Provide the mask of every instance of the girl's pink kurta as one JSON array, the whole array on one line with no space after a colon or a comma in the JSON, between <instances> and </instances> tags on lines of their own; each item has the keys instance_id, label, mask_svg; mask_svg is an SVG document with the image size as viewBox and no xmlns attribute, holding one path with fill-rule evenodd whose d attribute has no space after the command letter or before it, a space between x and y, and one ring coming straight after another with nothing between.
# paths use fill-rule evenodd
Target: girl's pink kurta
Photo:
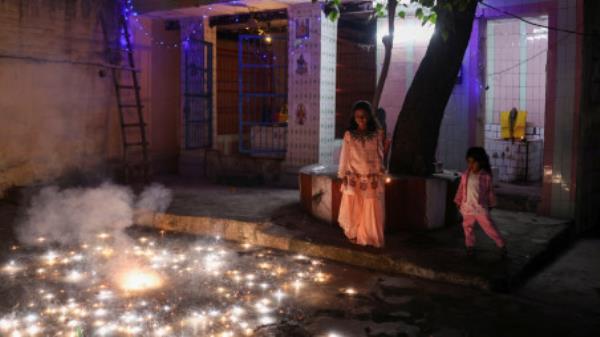
<instances>
[{"instance_id":1,"label":"girl's pink kurta","mask_svg":"<svg viewBox=\"0 0 600 337\"><path fill-rule=\"evenodd\" d=\"M344 182L341 187L342 197L338 220L347 237L359 244L380 247L384 246L384 218L385 211L384 198L383 133L378 133L369 137L354 137L347 131L344 136L340 158L338 175Z\"/></svg>"}]
</instances>

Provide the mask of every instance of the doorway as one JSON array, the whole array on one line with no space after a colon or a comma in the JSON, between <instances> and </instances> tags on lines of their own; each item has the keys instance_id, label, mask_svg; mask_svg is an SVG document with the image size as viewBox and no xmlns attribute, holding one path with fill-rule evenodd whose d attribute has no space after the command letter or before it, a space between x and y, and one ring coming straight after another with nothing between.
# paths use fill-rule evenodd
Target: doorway
<instances>
[{"instance_id":1,"label":"doorway","mask_svg":"<svg viewBox=\"0 0 600 337\"><path fill-rule=\"evenodd\" d=\"M184 67L183 72L184 90L183 97L185 149L189 150L194 149L210 148L212 145L212 108L213 104L212 100L213 66L213 45L203 40L191 38L187 46L183 49Z\"/></svg>"},{"instance_id":2,"label":"doorway","mask_svg":"<svg viewBox=\"0 0 600 337\"><path fill-rule=\"evenodd\" d=\"M255 156L278 157L284 158L286 152L287 144L287 81L288 77L287 68L287 34L270 34L266 36L259 35L241 34L238 41L238 81L239 89L238 93L239 131L239 149L241 153L245 153Z\"/></svg>"}]
</instances>

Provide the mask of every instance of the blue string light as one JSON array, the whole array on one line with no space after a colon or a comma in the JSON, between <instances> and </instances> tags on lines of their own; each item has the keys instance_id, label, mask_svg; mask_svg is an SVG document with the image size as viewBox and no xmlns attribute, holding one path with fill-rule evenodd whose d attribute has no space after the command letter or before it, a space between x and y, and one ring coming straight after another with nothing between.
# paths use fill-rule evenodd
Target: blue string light
<instances>
[{"instance_id":1,"label":"blue string light","mask_svg":"<svg viewBox=\"0 0 600 337\"><path fill-rule=\"evenodd\" d=\"M161 40L155 39L152 34L147 31L139 20L139 13L135 10L134 5L132 0L127 0L123 8L123 15L127 23L133 23L129 26L132 26L150 39L152 44L168 48L178 48L182 45L185 49L189 48L191 39L199 32L203 31L202 28L202 22L196 22L191 26L187 35L178 42L172 43ZM126 48L123 36L124 32L122 32L121 45ZM202 18L207 18L207 16L203 14ZM212 11L212 7L207 8Z\"/></svg>"},{"instance_id":2,"label":"blue string light","mask_svg":"<svg viewBox=\"0 0 600 337\"><path fill-rule=\"evenodd\" d=\"M147 31L139 20L139 14L134 7L133 0L126 0L123 10L123 15L128 23L132 22L132 26L150 39L152 44L169 48L178 48L181 46L187 50L191 45L191 40L194 36L203 31L202 27L204 23L200 22L195 22L189 29L186 37L175 43L172 43L156 39ZM302 38L302 42L298 45L292 47L291 53L293 54L300 49L305 49L305 42L310 38L307 36ZM230 3L234 4L241 3L239 0L231 0ZM321 15L315 17L318 23L321 21ZM125 45L123 37L121 43L123 47L126 47L126 42ZM213 6L207 8L208 11L213 11ZM239 22L239 17L236 17L234 21ZM201 17L204 19L208 17L206 14ZM133 21L129 19L133 16Z\"/></svg>"}]
</instances>

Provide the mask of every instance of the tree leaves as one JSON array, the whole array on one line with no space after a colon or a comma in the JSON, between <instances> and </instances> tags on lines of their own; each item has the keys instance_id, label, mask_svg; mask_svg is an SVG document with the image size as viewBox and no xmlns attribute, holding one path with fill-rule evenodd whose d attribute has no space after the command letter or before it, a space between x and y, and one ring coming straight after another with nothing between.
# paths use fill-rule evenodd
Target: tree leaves
<instances>
[{"instance_id":1,"label":"tree leaves","mask_svg":"<svg viewBox=\"0 0 600 337\"><path fill-rule=\"evenodd\" d=\"M324 6L323 7L323 11L327 18L332 21L336 21L339 17L340 16L340 12L341 0L327 0ZM312 0L313 3L317 2L317 0Z\"/></svg>"},{"instance_id":2,"label":"tree leaves","mask_svg":"<svg viewBox=\"0 0 600 337\"><path fill-rule=\"evenodd\" d=\"M386 14L386 6L382 3L376 3L374 9L375 15L378 17L384 17Z\"/></svg>"},{"instance_id":3,"label":"tree leaves","mask_svg":"<svg viewBox=\"0 0 600 337\"><path fill-rule=\"evenodd\" d=\"M330 11L327 16L329 20L334 21L336 21L339 17L340 14L339 11Z\"/></svg>"},{"instance_id":4,"label":"tree leaves","mask_svg":"<svg viewBox=\"0 0 600 337\"><path fill-rule=\"evenodd\" d=\"M437 13L433 12L429 17L429 22L434 25L437 23Z\"/></svg>"},{"instance_id":5,"label":"tree leaves","mask_svg":"<svg viewBox=\"0 0 600 337\"><path fill-rule=\"evenodd\" d=\"M455 11L464 11L469 3L474 2L478 0L410 0L410 5L404 1L401 5L404 8L397 13L398 17L405 19L408 15L410 9L414 8L414 16L421 21L422 25L431 24L436 26L440 13L445 11L446 15L451 15ZM334 21L338 19L340 15L340 9L342 5L342 0L321 0L324 4L323 9L326 15L330 20ZM373 9L374 15L378 17L385 17L387 14L387 1L380 0L374 3ZM448 31L444 35L446 40L448 34L452 32L453 27L447 27ZM319 2L319 0L312 0L313 3Z\"/></svg>"},{"instance_id":6,"label":"tree leaves","mask_svg":"<svg viewBox=\"0 0 600 337\"><path fill-rule=\"evenodd\" d=\"M423 8L417 8L415 12L415 17L418 18L418 19L423 21L424 15Z\"/></svg>"}]
</instances>

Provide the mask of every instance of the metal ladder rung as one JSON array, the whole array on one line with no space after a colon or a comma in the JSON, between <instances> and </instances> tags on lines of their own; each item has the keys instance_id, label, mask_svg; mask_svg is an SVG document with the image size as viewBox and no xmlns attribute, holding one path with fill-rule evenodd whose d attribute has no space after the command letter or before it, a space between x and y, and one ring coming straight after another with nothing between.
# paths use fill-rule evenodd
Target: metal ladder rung
<instances>
[{"instance_id":1,"label":"metal ladder rung","mask_svg":"<svg viewBox=\"0 0 600 337\"><path fill-rule=\"evenodd\" d=\"M141 146L145 147L150 144L147 143L149 142L136 142L132 143L125 143L126 148L127 147L132 146Z\"/></svg>"},{"instance_id":2,"label":"metal ladder rung","mask_svg":"<svg viewBox=\"0 0 600 337\"><path fill-rule=\"evenodd\" d=\"M147 161L141 161L143 162L136 163L132 163L130 162L126 164L126 166L131 167L143 167L147 166Z\"/></svg>"},{"instance_id":3,"label":"metal ladder rung","mask_svg":"<svg viewBox=\"0 0 600 337\"><path fill-rule=\"evenodd\" d=\"M123 147L123 163L125 167L134 168L139 167L144 172L129 172L125 170L125 177L126 181L133 178L141 173L144 179L147 183L150 173L150 163L148 159L148 149L150 144L146 138L146 124L142 113L141 88L138 73L141 73L141 69L136 68L133 48L126 18L122 14L119 19L121 31L120 37L125 39L126 45L123 49L115 50L118 54L119 58L117 64L109 66L112 70L113 84L115 88L118 111L120 119L121 137L121 143ZM111 42L108 35L108 30L104 16L101 20L105 46L108 50L113 50ZM132 103L131 93L134 94L135 101ZM127 103L122 101L126 98Z\"/></svg>"},{"instance_id":4,"label":"metal ladder rung","mask_svg":"<svg viewBox=\"0 0 600 337\"><path fill-rule=\"evenodd\" d=\"M132 89L138 90L142 88L140 86L126 85L118 85L118 88L121 89L129 89L134 90Z\"/></svg>"},{"instance_id":5,"label":"metal ladder rung","mask_svg":"<svg viewBox=\"0 0 600 337\"><path fill-rule=\"evenodd\" d=\"M142 69L136 68L125 66L118 65L113 67L115 70L128 71L134 72L136 73L140 73Z\"/></svg>"},{"instance_id":6,"label":"metal ladder rung","mask_svg":"<svg viewBox=\"0 0 600 337\"><path fill-rule=\"evenodd\" d=\"M137 127L142 126L144 127L148 125L145 123L125 123L127 124L122 124L122 127L126 128L133 127Z\"/></svg>"}]
</instances>

